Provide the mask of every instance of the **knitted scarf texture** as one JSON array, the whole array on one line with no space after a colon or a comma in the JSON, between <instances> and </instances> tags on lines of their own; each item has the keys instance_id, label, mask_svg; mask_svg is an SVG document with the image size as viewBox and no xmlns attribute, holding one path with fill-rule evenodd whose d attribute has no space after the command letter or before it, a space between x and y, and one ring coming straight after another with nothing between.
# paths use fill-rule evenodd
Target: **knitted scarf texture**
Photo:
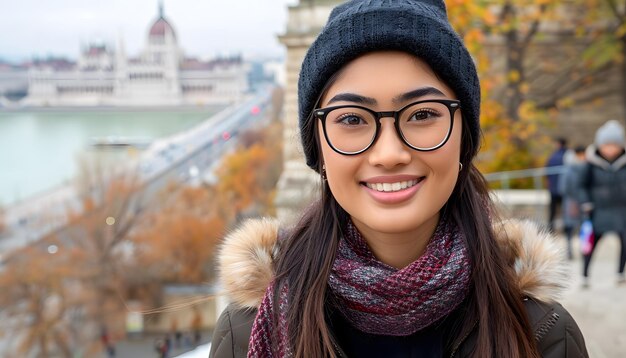
<instances>
[{"instance_id":1,"label":"knitted scarf texture","mask_svg":"<svg viewBox=\"0 0 626 358\"><path fill-rule=\"evenodd\" d=\"M466 297L469 287L471 273L468 253L462 235L453 224L441 220L423 255L405 268L399 270L377 260L361 235L350 221L341 240L328 282L330 293L337 299L337 308L349 323L363 332L380 335L407 336L427 327L452 312ZM275 283L269 286L259 308L251 332L248 357L292 357L292 351L288 341L286 316L288 287L283 283L276 303L274 298ZM274 322L275 315L278 321Z\"/></svg>"}]
</instances>

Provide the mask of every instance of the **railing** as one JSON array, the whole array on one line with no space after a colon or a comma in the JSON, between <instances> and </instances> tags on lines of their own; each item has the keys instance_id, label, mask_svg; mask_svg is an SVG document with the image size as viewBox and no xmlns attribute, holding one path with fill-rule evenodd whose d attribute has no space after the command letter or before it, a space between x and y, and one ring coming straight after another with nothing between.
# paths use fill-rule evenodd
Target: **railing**
<instances>
[{"instance_id":1,"label":"railing","mask_svg":"<svg viewBox=\"0 0 626 358\"><path fill-rule=\"evenodd\" d=\"M565 166L551 166L553 167L532 168L520 170L507 171L484 174L484 176L488 182L495 182L499 181L502 189L510 189L510 181L513 179L533 178L534 189L538 190L543 188L543 178L548 175L561 174L564 170Z\"/></svg>"}]
</instances>

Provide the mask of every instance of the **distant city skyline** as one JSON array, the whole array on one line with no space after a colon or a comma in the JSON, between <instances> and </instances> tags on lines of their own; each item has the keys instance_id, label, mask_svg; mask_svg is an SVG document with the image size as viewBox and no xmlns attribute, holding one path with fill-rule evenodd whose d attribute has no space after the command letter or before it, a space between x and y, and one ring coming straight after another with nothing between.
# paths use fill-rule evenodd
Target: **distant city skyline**
<instances>
[{"instance_id":1,"label":"distant city skyline","mask_svg":"<svg viewBox=\"0 0 626 358\"><path fill-rule=\"evenodd\" d=\"M149 27L158 16L159 0L112 0L104 2L93 0L59 0L52 2L33 0L10 1L4 0L0 14L0 60L19 62L51 56L66 57L72 59L78 58L81 47L93 43L103 43L115 47L119 39L123 38L126 54L132 56L138 55L145 41ZM179 45L185 52L186 56L197 57L210 57L218 55L241 54L245 57L271 57L283 55L284 51L276 36L285 32L288 5L297 4L298 0L272 0L268 1L248 0L227 1L205 0L163 0L165 17L174 27Z\"/></svg>"}]
</instances>

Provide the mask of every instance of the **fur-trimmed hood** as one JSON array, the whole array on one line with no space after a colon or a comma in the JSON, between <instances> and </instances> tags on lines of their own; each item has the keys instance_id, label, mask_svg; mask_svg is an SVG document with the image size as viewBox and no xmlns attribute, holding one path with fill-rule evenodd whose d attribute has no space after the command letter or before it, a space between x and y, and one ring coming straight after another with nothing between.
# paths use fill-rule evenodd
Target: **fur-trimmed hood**
<instances>
[{"instance_id":1,"label":"fur-trimmed hood","mask_svg":"<svg viewBox=\"0 0 626 358\"><path fill-rule=\"evenodd\" d=\"M230 300L241 308L257 308L273 276L273 259L276 255L279 223L274 219L256 219L244 222L241 226L226 237L219 251L219 266L221 283ZM551 302L556 300L565 287L567 280L567 272L563 259L563 253L552 236L530 221L509 220L494 226L498 241L503 247L517 274L517 280L523 294L545 302Z\"/></svg>"},{"instance_id":2,"label":"fur-trimmed hood","mask_svg":"<svg viewBox=\"0 0 626 358\"><path fill-rule=\"evenodd\" d=\"M609 171L615 171L619 170L626 165L626 154L624 154L619 157L612 163L611 163L602 157L598 154L598 147L592 144L593 145L589 145L585 151L585 157L588 162ZM623 149L626 150L626 147Z\"/></svg>"}]
</instances>

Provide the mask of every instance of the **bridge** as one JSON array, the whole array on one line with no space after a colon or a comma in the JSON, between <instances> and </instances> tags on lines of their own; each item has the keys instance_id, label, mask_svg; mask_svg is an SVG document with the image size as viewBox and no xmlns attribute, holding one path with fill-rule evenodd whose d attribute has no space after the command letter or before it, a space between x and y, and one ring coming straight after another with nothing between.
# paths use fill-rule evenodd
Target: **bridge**
<instances>
[{"instance_id":1,"label":"bridge","mask_svg":"<svg viewBox=\"0 0 626 358\"><path fill-rule=\"evenodd\" d=\"M130 159L108 175L136 175L141 185L141 200L132 204L139 207L145 204L144 199L153 197L171 182L184 182L195 184L213 181L212 170L219 162L223 155L234 148L236 137L242 129L253 128L266 122L271 104L272 86L261 88L238 103L228 107L191 129L153 142L136 159ZM69 182L39 195L11 205L5 211L6 232L4 237L0 237L0 263L12 252L64 228L68 222L70 212L81 213L83 200L77 183Z\"/></svg>"}]
</instances>

